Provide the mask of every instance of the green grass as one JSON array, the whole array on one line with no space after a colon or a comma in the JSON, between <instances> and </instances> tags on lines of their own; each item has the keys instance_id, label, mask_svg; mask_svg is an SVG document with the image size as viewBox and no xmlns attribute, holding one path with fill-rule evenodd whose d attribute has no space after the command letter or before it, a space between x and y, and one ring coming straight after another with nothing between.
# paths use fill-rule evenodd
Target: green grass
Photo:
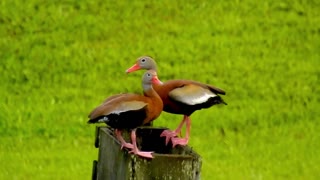
<instances>
[{"instance_id":1,"label":"green grass","mask_svg":"<svg viewBox=\"0 0 320 180\"><path fill-rule=\"evenodd\" d=\"M251 0L239 1L155 1L146 2L116 1L48 1L34 0L28 1L6 0L0 2L0 95L2 102L0 106L0 179L89 179L91 175L92 160L97 159L97 151L94 147L94 127L86 124L87 114L105 98L110 95L122 92L141 92L140 81L143 71L127 75L123 72L133 64L136 58L142 55L151 55L157 59L161 81L172 79L191 79L215 85L227 91L224 98L228 105L215 107L192 114L192 128L190 144L203 158L202 179L319 179L320 163L319 111L320 101L319 75L320 77L320 34L319 3L315 1L273 1L269 0L261 2ZM164 113L155 122L155 126L166 126L174 129L183 117Z\"/></svg>"}]
</instances>

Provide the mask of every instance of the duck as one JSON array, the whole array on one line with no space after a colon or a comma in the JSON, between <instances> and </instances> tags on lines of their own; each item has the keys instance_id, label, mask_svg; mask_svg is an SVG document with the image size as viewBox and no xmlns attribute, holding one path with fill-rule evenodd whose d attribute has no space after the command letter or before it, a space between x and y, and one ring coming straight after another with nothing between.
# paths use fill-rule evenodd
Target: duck
<instances>
[{"instance_id":1,"label":"duck","mask_svg":"<svg viewBox=\"0 0 320 180\"><path fill-rule=\"evenodd\" d=\"M225 91L217 87L196 81L190 80L179 79L177 80L169 80L165 82L159 81L161 82L153 85L154 89L162 99L164 107L163 106L163 111L174 114L179 114L183 115L183 119L175 130L164 130L160 136L166 138L165 142L167 145L170 140L172 141L172 146L180 145L184 146L188 144L190 136L191 126L191 119L190 117L195 111L212 107L213 105L223 104L227 105L227 103L222 99L221 95L225 95L227 93ZM135 71L143 69L148 70L153 70L157 72L157 65L154 59L149 56L142 56L137 58L135 64L126 70L126 73L131 73ZM184 124L186 124L186 133L184 138L177 137L181 132L181 130Z\"/></svg>"},{"instance_id":2,"label":"duck","mask_svg":"<svg viewBox=\"0 0 320 180\"><path fill-rule=\"evenodd\" d=\"M89 117L88 124L99 123L104 123L113 128L114 128L116 138L120 141L121 145L121 149L124 147L130 149L129 153L132 153L141 157L149 158L153 158L152 153L154 152L148 152L140 151L137 146L136 137L136 131L137 127L147 124L158 118L161 113L163 109L163 104L162 100L153 87L154 83L155 84L161 83L157 76L156 71L152 70L148 70L142 77L142 82L143 94L126 93L118 94L111 96L105 100L102 104L92 110L88 117ZM131 143L126 142L122 136L122 132L124 129L131 131Z\"/></svg>"}]
</instances>

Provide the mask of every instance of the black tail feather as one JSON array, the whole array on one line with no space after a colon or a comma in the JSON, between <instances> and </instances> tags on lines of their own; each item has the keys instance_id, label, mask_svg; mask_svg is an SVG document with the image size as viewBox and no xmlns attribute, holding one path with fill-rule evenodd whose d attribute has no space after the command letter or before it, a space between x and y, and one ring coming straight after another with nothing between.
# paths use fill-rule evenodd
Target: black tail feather
<instances>
[{"instance_id":1,"label":"black tail feather","mask_svg":"<svg viewBox=\"0 0 320 180\"><path fill-rule=\"evenodd\" d=\"M99 116L99 117L92 119L91 119L88 121L87 122L88 124L99 123L105 122L106 124L108 121L108 120L107 116Z\"/></svg>"},{"instance_id":2,"label":"black tail feather","mask_svg":"<svg viewBox=\"0 0 320 180\"><path fill-rule=\"evenodd\" d=\"M227 104L220 96L216 96L215 98L214 96L213 102L214 100L214 104L223 104L227 105Z\"/></svg>"},{"instance_id":3,"label":"black tail feather","mask_svg":"<svg viewBox=\"0 0 320 180\"><path fill-rule=\"evenodd\" d=\"M97 123L99 121L96 119L91 119L86 122L89 124Z\"/></svg>"}]
</instances>

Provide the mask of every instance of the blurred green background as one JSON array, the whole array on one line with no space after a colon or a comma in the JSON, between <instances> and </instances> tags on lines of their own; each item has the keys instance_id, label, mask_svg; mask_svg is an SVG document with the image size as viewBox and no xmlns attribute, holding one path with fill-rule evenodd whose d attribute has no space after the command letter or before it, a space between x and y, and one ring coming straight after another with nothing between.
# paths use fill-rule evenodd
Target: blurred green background
<instances>
[{"instance_id":1,"label":"blurred green background","mask_svg":"<svg viewBox=\"0 0 320 180\"><path fill-rule=\"evenodd\" d=\"M305 1L300 0L258 1L251 0L211 1L198 0L188 1L130 1L94 0L90 1L76 0L53 1L35 0L26 1L16 0L5 0L0 2L0 101L0 179L91 179L92 160L97 159L97 150L93 147L95 126L86 125L88 113L110 95L122 92L141 92L141 71L126 76L125 70L132 65L137 57L147 55L154 57L158 63L160 80L165 81L171 79L191 79L214 85L225 90L227 94L224 98L229 106L220 106L198 111L192 115L192 130L189 144L203 157L202 179L320 179L320 165L319 109L320 103L319 79L320 73L320 2L315 0ZM154 126L164 126L175 129L183 116L163 113L155 122Z\"/></svg>"}]
</instances>

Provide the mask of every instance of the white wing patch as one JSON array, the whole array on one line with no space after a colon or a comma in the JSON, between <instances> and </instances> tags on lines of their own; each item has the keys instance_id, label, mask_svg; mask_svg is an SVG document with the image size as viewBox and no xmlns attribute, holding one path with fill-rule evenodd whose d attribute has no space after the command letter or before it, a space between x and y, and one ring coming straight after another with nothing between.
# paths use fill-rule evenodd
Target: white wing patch
<instances>
[{"instance_id":1,"label":"white wing patch","mask_svg":"<svg viewBox=\"0 0 320 180\"><path fill-rule=\"evenodd\" d=\"M169 94L170 97L175 100L186 104L189 105L193 105L205 103L210 98L217 96L217 95L212 92L208 89L206 89L202 87L196 85L190 84L191 85L186 85L182 87L172 90Z\"/></svg>"},{"instance_id":2,"label":"white wing patch","mask_svg":"<svg viewBox=\"0 0 320 180\"><path fill-rule=\"evenodd\" d=\"M126 101L128 102L123 102L118 105L119 106L115 108L112 112L112 113L119 114L123 112L134 110L138 110L141 109L147 105L147 103L140 101Z\"/></svg>"}]
</instances>

